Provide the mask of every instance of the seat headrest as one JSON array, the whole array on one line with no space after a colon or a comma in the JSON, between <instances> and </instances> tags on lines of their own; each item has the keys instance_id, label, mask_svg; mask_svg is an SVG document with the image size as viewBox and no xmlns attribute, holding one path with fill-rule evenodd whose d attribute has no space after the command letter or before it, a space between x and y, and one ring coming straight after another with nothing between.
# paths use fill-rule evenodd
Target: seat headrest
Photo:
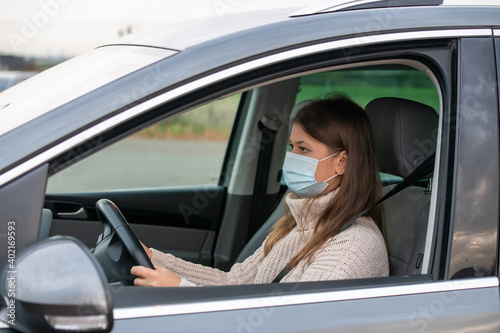
<instances>
[{"instance_id":1,"label":"seat headrest","mask_svg":"<svg viewBox=\"0 0 500 333\"><path fill-rule=\"evenodd\" d=\"M405 178L428 157L434 153L436 148L439 116L432 107L416 102L404 99L387 97L372 100L365 108L373 129L375 155L379 164L380 171L386 173Z\"/></svg>"},{"instance_id":2,"label":"seat headrest","mask_svg":"<svg viewBox=\"0 0 500 333\"><path fill-rule=\"evenodd\" d=\"M291 112L290 117L289 129L289 133L291 133L291 130L293 125L293 121L298 112L299 111L304 107L314 102L314 100L303 100L295 105Z\"/></svg>"}]
</instances>

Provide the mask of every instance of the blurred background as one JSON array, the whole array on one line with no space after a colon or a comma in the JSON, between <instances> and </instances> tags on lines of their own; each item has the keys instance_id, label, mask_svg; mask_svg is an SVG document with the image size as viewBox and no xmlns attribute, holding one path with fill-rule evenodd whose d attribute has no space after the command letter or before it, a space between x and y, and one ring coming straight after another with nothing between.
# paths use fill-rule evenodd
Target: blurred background
<instances>
[{"instance_id":1,"label":"blurred background","mask_svg":"<svg viewBox=\"0 0 500 333\"><path fill-rule=\"evenodd\" d=\"M19 1L0 0L0 71L27 71L32 73L1 73L0 78L0 90L21 80L67 59L90 50L100 45L111 42L120 37L136 32L159 26L211 16L224 19L225 14L281 7L308 5L309 0L185 0L181 1L163 0L26 0Z\"/></svg>"}]
</instances>

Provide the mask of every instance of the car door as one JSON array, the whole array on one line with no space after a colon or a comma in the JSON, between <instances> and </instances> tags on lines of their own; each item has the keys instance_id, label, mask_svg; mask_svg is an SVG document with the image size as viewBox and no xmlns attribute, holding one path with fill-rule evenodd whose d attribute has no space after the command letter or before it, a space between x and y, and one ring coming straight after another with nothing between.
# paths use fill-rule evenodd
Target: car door
<instances>
[{"instance_id":1,"label":"car door","mask_svg":"<svg viewBox=\"0 0 500 333\"><path fill-rule=\"evenodd\" d=\"M377 280L363 281L331 281L327 283L308 283L252 286L224 287L206 287L202 292L192 288L185 290L143 290L143 297L129 289L116 290L113 295L115 302L115 331L141 332L146 326L150 332L160 332L167 327L172 331L237 332L295 332L299 331L320 332L340 330L347 332L435 332L467 330L494 332L498 329L498 307L497 282L495 277L475 281L431 282L425 278L391 277L382 282ZM132 307L123 307L126 297L133 297L136 301ZM478 304L471 305L470 299L482 299ZM144 305L142 301L152 304L163 304L155 307Z\"/></svg>"},{"instance_id":2,"label":"car door","mask_svg":"<svg viewBox=\"0 0 500 333\"><path fill-rule=\"evenodd\" d=\"M493 46L491 38L455 38L433 43L428 40L419 47L412 43L400 43L390 51L383 45L366 48L350 62L350 69L375 58L380 47L384 47L383 59L385 64L409 58L427 65L426 73L432 72L439 78L435 82L441 99L437 158L431 192L431 205L421 275L362 280L251 286L195 288L188 291L164 289L142 295L135 289L121 288L116 290L114 296L116 307L115 315L117 331L126 327L131 330L149 325L154 332L155 327L169 327L173 329L202 329L198 323L214 322L218 325L202 325L205 331L322 331L336 329L353 332L367 330L374 332L401 331L417 332L422 331L439 332L450 330L498 331L500 324L498 315L500 311L499 284L496 274L498 214L495 209L486 209L473 215L465 213L472 205L496 207L498 196L498 116L497 93L488 93L486 87L481 86L482 79L495 71ZM487 154L489 163L474 163L474 171L465 163L471 152L476 161L483 160ZM138 301L133 305L127 305L125 300L132 298ZM424 60L430 58L435 61L432 66ZM481 58L477 58L477 49L481 49ZM159 304L163 306L153 308L148 304ZM482 302L469 302L473 298ZM490 186L484 187L487 178Z\"/></svg>"},{"instance_id":3,"label":"car door","mask_svg":"<svg viewBox=\"0 0 500 333\"><path fill-rule=\"evenodd\" d=\"M433 58L436 63L428 69L441 76L437 85L441 99L438 155L433 186L426 247L421 275L352 281L338 281L255 286L221 287L208 287L203 290L191 289L187 292L165 289L143 297L125 287L115 292L117 328L138 329L147 325L176 329L202 329L198 323L214 322L218 325L203 325L203 331L237 331L241 332L264 331L323 331L335 329L354 332L368 330L372 332L402 331L415 332L421 331L440 332L450 330L498 331L500 324L498 314L500 310L499 285L496 266L497 252L498 213L495 208L498 197L498 108L496 87L480 85L483 79L496 72L492 40L485 38L455 38L430 48L426 42L421 49L411 43L406 49L403 43L398 44L393 55L384 48L384 61L389 62L409 54L412 60ZM371 52L377 53L377 45L355 58L362 63ZM473 163L474 169L465 161L472 155L475 161L482 161L487 155L489 163ZM493 208L467 214L467 210L475 208L470 204ZM134 295L137 303L127 308L124 300ZM154 309L147 304L158 304L163 299L163 305ZM476 57L478 48L481 52L480 60ZM175 301L182 298L182 304ZM486 182L491 185L483 188Z\"/></svg>"}]
</instances>

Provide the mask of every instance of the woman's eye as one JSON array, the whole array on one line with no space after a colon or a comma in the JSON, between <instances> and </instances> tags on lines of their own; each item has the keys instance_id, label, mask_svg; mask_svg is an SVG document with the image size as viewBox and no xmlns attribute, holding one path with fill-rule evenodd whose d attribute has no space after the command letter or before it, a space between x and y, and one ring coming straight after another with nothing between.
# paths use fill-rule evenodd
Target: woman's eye
<instances>
[{"instance_id":1,"label":"woman's eye","mask_svg":"<svg viewBox=\"0 0 500 333\"><path fill-rule=\"evenodd\" d=\"M299 147L299 150L304 153L308 151L307 149L303 147Z\"/></svg>"}]
</instances>

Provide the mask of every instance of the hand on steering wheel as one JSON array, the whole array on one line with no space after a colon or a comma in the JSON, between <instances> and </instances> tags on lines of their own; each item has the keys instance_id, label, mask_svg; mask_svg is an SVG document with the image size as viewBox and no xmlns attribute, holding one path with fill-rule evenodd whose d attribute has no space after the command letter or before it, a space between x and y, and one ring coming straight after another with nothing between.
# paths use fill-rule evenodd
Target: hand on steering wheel
<instances>
[{"instance_id":1,"label":"hand on steering wheel","mask_svg":"<svg viewBox=\"0 0 500 333\"><path fill-rule=\"evenodd\" d=\"M148 268L140 266L135 266L131 268L131 273L137 277L134 281L134 285L139 286L151 286L156 287L175 286L179 286L181 281L179 277L175 274L166 268L162 267L157 267L155 271Z\"/></svg>"},{"instance_id":2,"label":"hand on steering wheel","mask_svg":"<svg viewBox=\"0 0 500 333\"><path fill-rule=\"evenodd\" d=\"M125 284L132 285L135 278L130 272L132 266L140 265L153 270L155 269L149 257L126 220L114 203L106 199L101 199L96 204L96 209L100 220L104 227L104 231L99 238L95 249L94 254L103 267L110 283L119 281Z\"/></svg>"}]
</instances>

